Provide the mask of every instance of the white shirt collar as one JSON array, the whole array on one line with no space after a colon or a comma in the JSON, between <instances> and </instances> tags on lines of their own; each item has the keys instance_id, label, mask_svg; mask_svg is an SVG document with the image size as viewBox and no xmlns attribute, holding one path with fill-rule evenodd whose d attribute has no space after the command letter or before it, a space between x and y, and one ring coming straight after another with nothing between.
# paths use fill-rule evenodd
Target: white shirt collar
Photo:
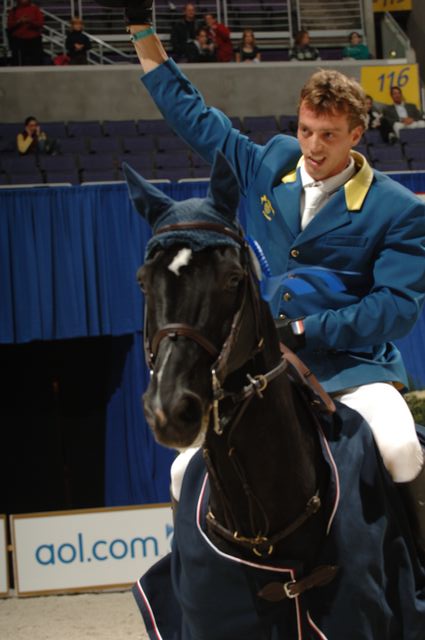
<instances>
[{"instance_id":1,"label":"white shirt collar","mask_svg":"<svg viewBox=\"0 0 425 640\"><path fill-rule=\"evenodd\" d=\"M353 158L351 155L347 167L342 171L334 176L333 176L321 181L314 181L306 171L304 161L301 163L300 170L302 184L304 189L312 186L319 187L321 191L330 195L336 191L341 186L347 182L355 173L355 163Z\"/></svg>"}]
</instances>

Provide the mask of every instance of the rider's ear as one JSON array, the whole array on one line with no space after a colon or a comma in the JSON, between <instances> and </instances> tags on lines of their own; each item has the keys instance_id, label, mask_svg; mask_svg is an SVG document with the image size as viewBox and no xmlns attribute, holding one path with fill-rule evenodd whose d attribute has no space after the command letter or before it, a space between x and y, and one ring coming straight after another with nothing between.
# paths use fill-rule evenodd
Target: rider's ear
<instances>
[{"instance_id":1,"label":"rider's ear","mask_svg":"<svg viewBox=\"0 0 425 640\"><path fill-rule=\"evenodd\" d=\"M157 221L170 207L174 205L174 201L137 173L129 164L123 163L122 167L124 175L126 179L130 197L137 211L146 219L149 224L153 227Z\"/></svg>"},{"instance_id":2,"label":"rider's ear","mask_svg":"<svg viewBox=\"0 0 425 640\"><path fill-rule=\"evenodd\" d=\"M213 202L216 209L233 223L236 219L240 196L240 188L235 174L230 164L221 151L217 151L212 170L208 196Z\"/></svg>"}]
</instances>

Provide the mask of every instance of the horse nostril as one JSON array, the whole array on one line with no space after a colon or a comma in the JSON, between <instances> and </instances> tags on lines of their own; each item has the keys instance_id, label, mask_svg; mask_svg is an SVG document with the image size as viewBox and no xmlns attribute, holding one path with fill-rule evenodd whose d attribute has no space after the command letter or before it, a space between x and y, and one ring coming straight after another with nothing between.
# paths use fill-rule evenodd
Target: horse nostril
<instances>
[{"instance_id":1,"label":"horse nostril","mask_svg":"<svg viewBox=\"0 0 425 640\"><path fill-rule=\"evenodd\" d=\"M198 396L189 392L181 394L181 395L174 404L172 408L171 414L176 422L195 425L201 422L203 413L202 410L202 405Z\"/></svg>"}]
</instances>

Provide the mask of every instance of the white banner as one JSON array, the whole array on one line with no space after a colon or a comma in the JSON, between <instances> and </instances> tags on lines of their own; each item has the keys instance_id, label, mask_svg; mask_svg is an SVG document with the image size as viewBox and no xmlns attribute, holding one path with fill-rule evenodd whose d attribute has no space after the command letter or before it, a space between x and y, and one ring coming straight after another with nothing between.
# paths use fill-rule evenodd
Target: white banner
<instances>
[{"instance_id":1,"label":"white banner","mask_svg":"<svg viewBox=\"0 0 425 640\"><path fill-rule=\"evenodd\" d=\"M0 596L8 595L9 589L9 585L8 558L7 547L6 524L6 515L0 515Z\"/></svg>"},{"instance_id":2,"label":"white banner","mask_svg":"<svg viewBox=\"0 0 425 640\"><path fill-rule=\"evenodd\" d=\"M173 532L171 506L167 505L150 505L146 507L130 507L17 515L10 516L13 546L15 585L18 595L31 595L43 593L64 592L127 586L133 584L148 568L169 551Z\"/></svg>"}]
</instances>

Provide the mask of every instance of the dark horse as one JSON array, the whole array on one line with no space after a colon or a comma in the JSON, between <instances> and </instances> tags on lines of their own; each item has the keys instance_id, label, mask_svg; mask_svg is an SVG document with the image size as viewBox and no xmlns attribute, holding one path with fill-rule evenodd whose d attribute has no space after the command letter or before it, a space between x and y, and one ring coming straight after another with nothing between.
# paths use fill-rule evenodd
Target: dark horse
<instances>
[{"instance_id":1,"label":"dark horse","mask_svg":"<svg viewBox=\"0 0 425 640\"><path fill-rule=\"evenodd\" d=\"M167 640L268 640L321 638L331 640L425 640L425 576L417 561L401 503L376 451L369 428L358 414L339 404L337 408L296 356L280 345L271 312L259 293L258 268L235 218L240 195L236 179L223 156L216 155L208 198L174 202L127 167L126 172L131 198L153 228L145 264L137 274L146 298L145 339L146 356L152 375L144 400L145 415L158 442L180 450L196 443L202 446L187 468L177 511L172 554L155 565L134 588L151 638Z\"/></svg>"}]
</instances>

